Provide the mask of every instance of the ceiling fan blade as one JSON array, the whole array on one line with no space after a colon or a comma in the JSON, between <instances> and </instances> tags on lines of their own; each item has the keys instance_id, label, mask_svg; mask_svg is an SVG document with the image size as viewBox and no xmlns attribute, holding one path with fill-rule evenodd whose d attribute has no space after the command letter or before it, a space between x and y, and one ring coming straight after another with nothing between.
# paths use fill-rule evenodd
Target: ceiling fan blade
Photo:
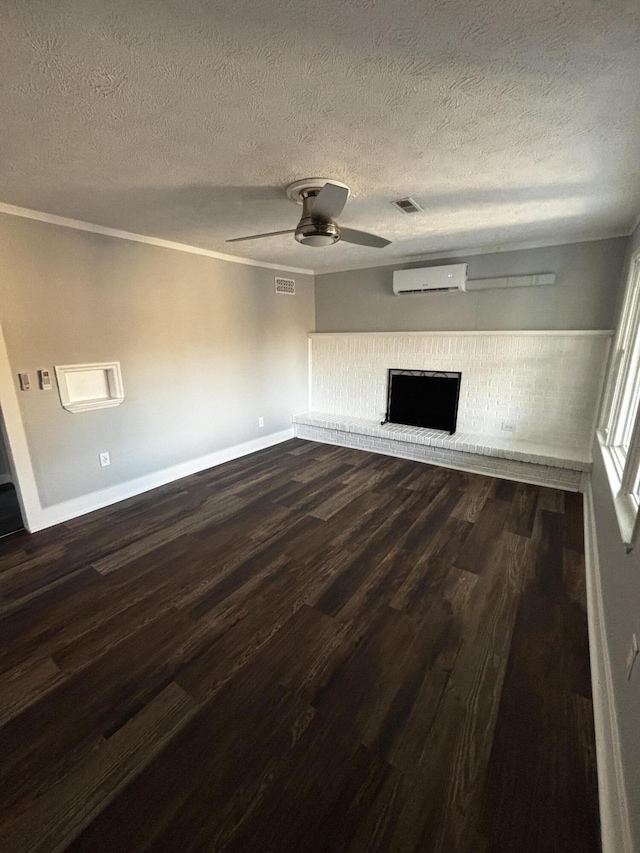
<instances>
[{"instance_id":1,"label":"ceiling fan blade","mask_svg":"<svg viewBox=\"0 0 640 853\"><path fill-rule=\"evenodd\" d=\"M260 234L237 238L228 239L224 242L230 243L256 239L260 238L276 236L286 234L295 233L295 229L289 229L287 230L279 231Z\"/></svg>"},{"instance_id":2,"label":"ceiling fan blade","mask_svg":"<svg viewBox=\"0 0 640 853\"><path fill-rule=\"evenodd\" d=\"M345 227L340 227L340 240L348 243L370 247L379 248L383 248L391 243L391 241L372 234Z\"/></svg>"},{"instance_id":3,"label":"ceiling fan blade","mask_svg":"<svg viewBox=\"0 0 640 853\"><path fill-rule=\"evenodd\" d=\"M343 210L349 194L349 189L327 182L315 198L311 210L311 214L313 218L325 221L331 221L337 218Z\"/></svg>"}]
</instances>

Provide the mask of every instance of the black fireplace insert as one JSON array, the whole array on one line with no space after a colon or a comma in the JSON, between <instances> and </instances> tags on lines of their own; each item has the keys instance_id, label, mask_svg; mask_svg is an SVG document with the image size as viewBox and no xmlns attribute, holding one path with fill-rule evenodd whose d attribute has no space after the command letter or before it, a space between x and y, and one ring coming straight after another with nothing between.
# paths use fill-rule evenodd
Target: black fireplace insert
<instances>
[{"instance_id":1,"label":"black fireplace insert","mask_svg":"<svg viewBox=\"0 0 640 853\"><path fill-rule=\"evenodd\" d=\"M398 424L442 430L454 435L456 428L461 372L388 369L388 380L387 412L383 424L389 422Z\"/></svg>"}]
</instances>

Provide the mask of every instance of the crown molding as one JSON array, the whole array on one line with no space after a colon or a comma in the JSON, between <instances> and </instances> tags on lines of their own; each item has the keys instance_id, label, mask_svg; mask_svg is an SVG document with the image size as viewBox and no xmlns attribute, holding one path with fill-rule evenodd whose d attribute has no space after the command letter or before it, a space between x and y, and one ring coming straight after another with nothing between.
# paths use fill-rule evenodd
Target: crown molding
<instances>
[{"instance_id":1,"label":"crown molding","mask_svg":"<svg viewBox=\"0 0 640 853\"><path fill-rule=\"evenodd\" d=\"M315 271L311 269L280 265L239 257L177 242L112 228L17 206L0 202L0 213L11 216L29 219L68 228L178 251L243 265L293 273L313 275Z\"/></svg>"},{"instance_id":2,"label":"crown molding","mask_svg":"<svg viewBox=\"0 0 640 853\"><path fill-rule=\"evenodd\" d=\"M293 273L318 276L336 273L385 267L397 267L405 264L436 260L457 258L566 245L630 236L640 224L640 216L631 227L569 238L494 244L478 247L438 251L421 255L400 256L382 263L368 264L346 264L326 269L303 268L277 264L240 257L178 242L113 228L5 203L0 201L0 214L29 219L59 226L202 256L231 263L260 268Z\"/></svg>"},{"instance_id":3,"label":"crown molding","mask_svg":"<svg viewBox=\"0 0 640 853\"><path fill-rule=\"evenodd\" d=\"M640 215L639 213L629 231L629 235L632 235L640 226Z\"/></svg>"},{"instance_id":4,"label":"crown molding","mask_svg":"<svg viewBox=\"0 0 640 853\"><path fill-rule=\"evenodd\" d=\"M364 266L360 265L343 265L326 269L314 271L314 275L318 276L336 273L385 267L397 267L406 264L445 259L463 258L489 254L559 246L624 237L628 237L633 233L634 228L617 229L607 232L598 232L588 235L576 237L521 242L510 244L491 244L487 246L447 250L421 255L399 257L380 263Z\"/></svg>"}]
</instances>

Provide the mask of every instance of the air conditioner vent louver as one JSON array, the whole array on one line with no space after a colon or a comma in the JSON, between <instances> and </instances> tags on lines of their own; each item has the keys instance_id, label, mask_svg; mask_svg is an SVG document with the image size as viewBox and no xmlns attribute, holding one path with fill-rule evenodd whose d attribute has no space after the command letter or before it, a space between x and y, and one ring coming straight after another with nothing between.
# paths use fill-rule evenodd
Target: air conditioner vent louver
<instances>
[{"instance_id":1,"label":"air conditioner vent louver","mask_svg":"<svg viewBox=\"0 0 640 853\"><path fill-rule=\"evenodd\" d=\"M295 280L276 277L275 280L275 293L283 295L295 295Z\"/></svg>"},{"instance_id":2,"label":"air conditioner vent louver","mask_svg":"<svg viewBox=\"0 0 640 853\"><path fill-rule=\"evenodd\" d=\"M412 199L407 197L405 198L393 201L390 203L403 213L410 214L421 212L424 210Z\"/></svg>"},{"instance_id":3,"label":"air conditioner vent louver","mask_svg":"<svg viewBox=\"0 0 640 853\"><path fill-rule=\"evenodd\" d=\"M447 287L431 287L427 288L404 289L400 292L405 293L423 293L427 291L431 293L438 292L444 292L449 293L454 292L458 292L459 288Z\"/></svg>"}]
</instances>

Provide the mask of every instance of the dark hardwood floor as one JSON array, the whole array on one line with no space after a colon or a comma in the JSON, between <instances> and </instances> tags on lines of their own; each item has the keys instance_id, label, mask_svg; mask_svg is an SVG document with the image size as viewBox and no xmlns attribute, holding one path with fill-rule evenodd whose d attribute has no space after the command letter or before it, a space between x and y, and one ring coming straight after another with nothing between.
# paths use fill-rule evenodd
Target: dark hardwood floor
<instances>
[{"instance_id":1,"label":"dark hardwood floor","mask_svg":"<svg viewBox=\"0 0 640 853\"><path fill-rule=\"evenodd\" d=\"M4 676L0 685L0 849L5 853L70 850L79 853L163 851L226 851L230 853L436 853L593 853L600 848L586 615L581 496L296 439L49 530L0 543L0 665Z\"/></svg>"}]
</instances>

